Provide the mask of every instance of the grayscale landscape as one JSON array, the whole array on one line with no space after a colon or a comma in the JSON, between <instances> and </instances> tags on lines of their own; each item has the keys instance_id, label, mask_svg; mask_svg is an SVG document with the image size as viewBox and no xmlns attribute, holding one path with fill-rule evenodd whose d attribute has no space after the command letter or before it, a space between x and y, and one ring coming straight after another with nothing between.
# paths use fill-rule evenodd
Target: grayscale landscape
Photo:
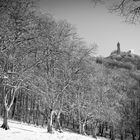
<instances>
[{"instance_id":1,"label":"grayscale landscape","mask_svg":"<svg viewBox=\"0 0 140 140\"><path fill-rule=\"evenodd\" d=\"M94 140L140 140L140 38L140 0L0 0L0 140Z\"/></svg>"}]
</instances>

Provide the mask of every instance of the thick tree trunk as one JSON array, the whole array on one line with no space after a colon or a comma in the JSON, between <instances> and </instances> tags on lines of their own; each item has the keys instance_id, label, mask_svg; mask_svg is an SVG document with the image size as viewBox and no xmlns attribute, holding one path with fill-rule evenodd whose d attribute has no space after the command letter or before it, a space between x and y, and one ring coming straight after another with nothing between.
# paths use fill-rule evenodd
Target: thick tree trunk
<instances>
[{"instance_id":1,"label":"thick tree trunk","mask_svg":"<svg viewBox=\"0 0 140 140\"><path fill-rule=\"evenodd\" d=\"M85 135L86 135L85 128L85 123L79 122L79 133Z\"/></svg>"},{"instance_id":2,"label":"thick tree trunk","mask_svg":"<svg viewBox=\"0 0 140 140\"><path fill-rule=\"evenodd\" d=\"M14 92L14 89L11 90L11 93L13 93L11 101L9 105L8 106L8 102L7 97L8 99L7 94L5 95L4 100L4 112L3 123L1 127L2 128L6 130L10 129L9 128L8 123L8 114L10 109L13 104L14 98L15 98L15 94L18 88L16 88ZM4 90L5 90L5 89L4 88Z\"/></svg>"},{"instance_id":3,"label":"thick tree trunk","mask_svg":"<svg viewBox=\"0 0 140 140\"><path fill-rule=\"evenodd\" d=\"M54 128L60 132L62 132L62 129L60 123L60 112L58 111L51 111L50 119L49 117L48 120L48 131L49 133L53 133L53 116L55 115L56 116L55 120L56 126L55 124L56 127Z\"/></svg>"},{"instance_id":4,"label":"thick tree trunk","mask_svg":"<svg viewBox=\"0 0 140 140\"><path fill-rule=\"evenodd\" d=\"M51 121L51 119L48 119L48 123L47 127L48 133L53 133L53 127Z\"/></svg>"},{"instance_id":5,"label":"thick tree trunk","mask_svg":"<svg viewBox=\"0 0 140 140\"><path fill-rule=\"evenodd\" d=\"M9 128L8 123L8 110L5 106L4 108L4 112L3 123L1 127L2 128L6 130L10 129Z\"/></svg>"}]
</instances>

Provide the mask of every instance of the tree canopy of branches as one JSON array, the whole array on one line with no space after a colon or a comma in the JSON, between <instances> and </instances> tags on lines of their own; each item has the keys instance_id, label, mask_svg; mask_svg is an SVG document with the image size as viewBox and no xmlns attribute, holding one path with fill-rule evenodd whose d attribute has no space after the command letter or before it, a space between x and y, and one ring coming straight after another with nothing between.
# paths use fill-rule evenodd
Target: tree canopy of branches
<instances>
[{"instance_id":1,"label":"tree canopy of branches","mask_svg":"<svg viewBox=\"0 0 140 140\"><path fill-rule=\"evenodd\" d=\"M96 4L98 3L102 3L108 5L109 5L109 7L107 6L110 12L117 13L122 16L123 16L126 22L134 24L135 23L139 23L140 21L140 0L111 0L113 1L107 0L91 0L92 2Z\"/></svg>"},{"instance_id":2,"label":"tree canopy of branches","mask_svg":"<svg viewBox=\"0 0 140 140\"><path fill-rule=\"evenodd\" d=\"M117 0L119 1L115 1L112 8L111 9L112 11L117 12L121 15L124 16L127 22L134 23L139 22L140 16L140 1L138 0Z\"/></svg>"}]
</instances>

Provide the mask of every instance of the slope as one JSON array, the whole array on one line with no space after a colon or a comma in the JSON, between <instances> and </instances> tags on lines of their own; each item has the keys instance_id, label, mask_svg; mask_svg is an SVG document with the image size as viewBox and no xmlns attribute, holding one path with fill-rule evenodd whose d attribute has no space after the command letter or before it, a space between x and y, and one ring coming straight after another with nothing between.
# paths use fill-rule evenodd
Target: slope
<instances>
[{"instance_id":1,"label":"slope","mask_svg":"<svg viewBox=\"0 0 140 140\"><path fill-rule=\"evenodd\" d=\"M51 134L47 133L47 129L45 128L35 127L35 126L22 123L14 121L9 121L10 128L11 129L6 131L0 128L0 140L14 140L18 139L23 140L41 140L39 139L44 140L95 140L95 139L88 136L84 136L79 134L68 132L70 131L65 131L62 133L56 132L55 130L54 134ZM107 140L107 139L100 137L96 138L99 140ZM0 119L0 124L1 126L2 122Z\"/></svg>"}]
</instances>

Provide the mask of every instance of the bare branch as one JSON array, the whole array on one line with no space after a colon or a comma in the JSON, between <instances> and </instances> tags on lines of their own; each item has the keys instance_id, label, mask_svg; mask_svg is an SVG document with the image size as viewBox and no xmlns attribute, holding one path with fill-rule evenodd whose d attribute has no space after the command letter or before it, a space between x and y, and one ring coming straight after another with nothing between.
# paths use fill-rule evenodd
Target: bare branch
<instances>
[{"instance_id":1,"label":"bare branch","mask_svg":"<svg viewBox=\"0 0 140 140\"><path fill-rule=\"evenodd\" d=\"M14 92L14 89L11 90L12 96L12 98L10 104L7 109L9 111L11 107L13 104L14 99L17 91L17 90L16 88Z\"/></svg>"},{"instance_id":2,"label":"bare branch","mask_svg":"<svg viewBox=\"0 0 140 140\"><path fill-rule=\"evenodd\" d=\"M124 18L125 16L125 20L126 22L135 23L139 22L140 18L140 0L120 0L120 3L114 2L113 5L109 10L112 12L116 12L123 16Z\"/></svg>"}]
</instances>

